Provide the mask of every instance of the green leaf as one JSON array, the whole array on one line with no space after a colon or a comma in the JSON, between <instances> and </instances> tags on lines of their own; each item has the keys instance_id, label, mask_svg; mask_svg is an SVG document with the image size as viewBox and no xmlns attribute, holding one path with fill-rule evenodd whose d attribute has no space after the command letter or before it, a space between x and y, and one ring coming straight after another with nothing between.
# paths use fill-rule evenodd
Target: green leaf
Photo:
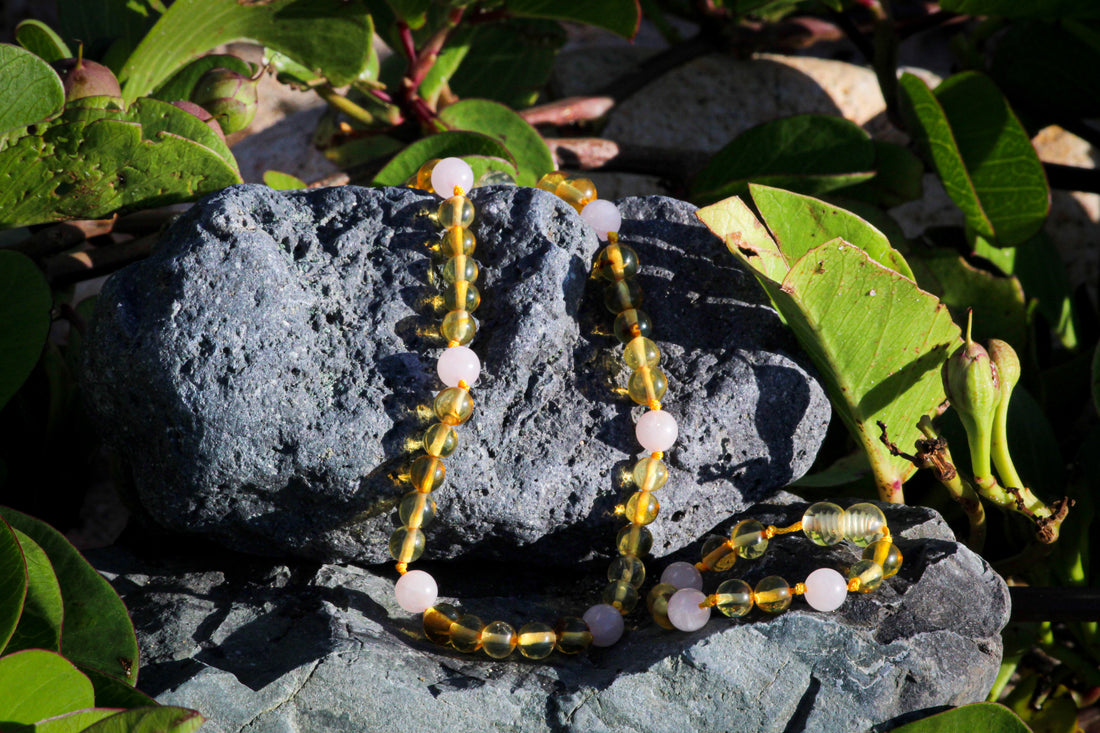
<instances>
[{"instance_id":1,"label":"green leaf","mask_svg":"<svg viewBox=\"0 0 1100 733\"><path fill-rule=\"evenodd\" d=\"M139 123L142 127L142 139L155 142L168 136L181 136L215 153L235 172L237 171L236 161L224 139L207 124L193 115L166 102L152 98L143 98L130 105L125 116L120 119Z\"/></svg>"},{"instance_id":2,"label":"green leaf","mask_svg":"<svg viewBox=\"0 0 1100 733\"><path fill-rule=\"evenodd\" d=\"M749 181L807 194L818 195L870 179L874 174L875 148L866 132L852 122L838 116L807 114L769 121L748 129L716 153L691 183L690 197L697 202L708 203L746 192Z\"/></svg>"},{"instance_id":3,"label":"green leaf","mask_svg":"<svg viewBox=\"0 0 1100 733\"><path fill-rule=\"evenodd\" d=\"M95 705L100 708L130 709L151 706L157 704L154 699L120 679L84 666L81 671L87 676L92 683L95 694Z\"/></svg>"},{"instance_id":4,"label":"green leaf","mask_svg":"<svg viewBox=\"0 0 1100 733\"><path fill-rule=\"evenodd\" d=\"M54 116L62 110L64 103L64 91L59 76L45 61L29 51L14 45L0 44L0 133L26 127Z\"/></svg>"},{"instance_id":5,"label":"green leaf","mask_svg":"<svg viewBox=\"0 0 1100 733\"><path fill-rule=\"evenodd\" d=\"M984 733L1030 733L1029 728L1012 712L1006 707L997 703L982 702L966 705L913 722L894 729L891 733L959 733L965 731L980 731Z\"/></svg>"},{"instance_id":6,"label":"green leaf","mask_svg":"<svg viewBox=\"0 0 1100 733\"><path fill-rule=\"evenodd\" d=\"M971 15L997 15L1009 18L1032 18L1053 19L1066 18L1089 19L1100 19L1100 8L1094 0L944 0L940 4L941 9L957 13Z\"/></svg>"},{"instance_id":7,"label":"green leaf","mask_svg":"<svg viewBox=\"0 0 1100 733\"><path fill-rule=\"evenodd\" d=\"M939 175L949 196L964 212L968 226L1001 246L1009 246L1025 241L1040 229L1049 211L1050 195L1042 165L1026 133L996 86L983 74L967 72L950 77L933 94L920 79L910 74L902 75L899 87L908 128Z\"/></svg>"},{"instance_id":8,"label":"green leaf","mask_svg":"<svg viewBox=\"0 0 1100 733\"><path fill-rule=\"evenodd\" d=\"M0 507L0 514L10 525L31 537L46 553L53 566L60 586L64 607L64 619L61 642L61 653L75 664L88 667L119 678L132 685L136 682L138 666L138 648L132 624L122 601L110 585L58 531L41 521L6 507Z\"/></svg>"},{"instance_id":9,"label":"green leaf","mask_svg":"<svg viewBox=\"0 0 1100 733\"><path fill-rule=\"evenodd\" d=\"M515 19L504 22L474 26L467 42L469 48L449 82L453 92L461 97L477 97L490 99L514 108L527 107L534 103L549 79L557 52L566 40L565 32L559 24L549 21L525 19Z\"/></svg>"},{"instance_id":10,"label":"green leaf","mask_svg":"<svg viewBox=\"0 0 1100 733\"><path fill-rule=\"evenodd\" d=\"M39 358L49 330L52 301L48 284L38 267L26 256L13 251L0 251L0 407L6 404L30 374ZM7 154L0 151L0 161ZM0 189L0 201L4 195Z\"/></svg>"},{"instance_id":11,"label":"green leaf","mask_svg":"<svg viewBox=\"0 0 1100 733\"><path fill-rule=\"evenodd\" d=\"M427 13L431 4L431 0L386 0L396 17L406 22L411 28L416 29L423 25L426 19Z\"/></svg>"},{"instance_id":12,"label":"green leaf","mask_svg":"<svg viewBox=\"0 0 1100 733\"><path fill-rule=\"evenodd\" d=\"M117 713L84 729L83 733L189 733L198 729L206 719L196 711L184 708L168 706L156 706L158 707L140 708Z\"/></svg>"},{"instance_id":13,"label":"green leaf","mask_svg":"<svg viewBox=\"0 0 1100 733\"><path fill-rule=\"evenodd\" d=\"M0 728L6 730L15 725L29 725L42 720L94 705L92 685L84 675L66 659L55 653L43 650L26 650L0 658L0 718Z\"/></svg>"},{"instance_id":14,"label":"green leaf","mask_svg":"<svg viewBox=\"0 0 1100 733\"><path fill-rule=\"evenodd\" d=\"M875 150L874 177L868 181L857 184L842 191L842 196L858 198L885 208L891 208L907 202L920 199L923 195L923 185L922 178L924 166L920 158L901 145L877 140L872 141Z\"/></svg>"},{"instance_id":15,"label":"green leaf","mask_svg":"<svg viewBox=\"0 0 1100 733\"><path fill-rule=\"evenodd\" d=\"M168 102L180 100L189 100L191 93L201 76L211 69L218 68L226 68L243 75L251 77L254 72L248 63L236 56L228 54L211 54L199 58L189 63L158 87L150 96L154 98Z\"/></svg>"},{"instance_id":16,"label":"green leaf","mask_svg":"<svg viewBox=\"0 0 1100 733\"><path fill-rule=\"evenodd\" d=\"M1014 103L1050 121L1075 117L1100 117L1100 51L1063 25L1038 22L1013 23L998 39L990 68L991 75Z\"/></svg>"},{"instance_id":17,"label":"green leaf","mask_svg":"<svg viewBox=\"0 0 1100 733\"><path fill-rule=\"evenodd\" d=\"M131 101L150 92L190 60L221 44L244 39L253 40L288 56L307 68L319 70L336 85L352 83L363 73L370 60L373 25L364 5L358 0L271 0L262 4L238 2L234 0L176 0L130 56L120 74L125 100Z\"/></svg>"},{"instance_id":18,"label":"green leaf","mask_svg":"<svg viewBox=\"0 0 1100 733\"><path fill-rule=\"evenodd\" d=\"M284 190L303 189L308 187L306 183L293 175L274 170L268 170L263 175L263 182L269 187L276 190Z\"/></svg>"},{"instance_id":19,"label":"green leaf","mask_svg":"<svg viewBox=\"0 0 1100 733\"><path fill-rule=\"evenodd\" d=\"M483 133L497 140L505 146L515 161L518 172L517 185L533 187L543 175L554 170L553 158L547 145L539 133L516 113L501 104L481 99L468 99L449 106L440 113L439 120L452 130L463 130Z\"/></svg>"},{"instance_id":20,"label":"green leaf","mask_svg":"<svg viewBox=\"0 0 1100 733\"><path fill-rule=\"evenodd\" d=\"M641 8L637 0L602 0L597 3L586 0L507 0L506 6L508 13L515 16L541 18L580 23L607 29L625 38L632 39L636 35L641 19Z\"/></svg>"},{"instance_id":21,"label":"green leaf","mask_svg":"<svg viewBox=\"0 0 1100 733\"><path fill-rule=\"evenodd\" d=\"M13 529L5 523L0 522L0 652L5 649L17 626L23 609L28 587L28 574L23 554Z\"/></svg>"},{"instance_id":22,"label":"green leaf","mask_svg":"<svg viewBox=\"0 0 1100 733\"><path fill-rule=\"evenodd\" d=\"M16 733L80 733L92 724L118 713L117 709L103 708L90 708L65 714L39 721L32 725L14 732Z\"/></svg>"},{"instance_id":23,"label":"green leaf","mask_svg":"<svg viewBox=\"0 0 1100 733\"><path fill-rule=\"evenodd\" d=\"M418 90L421 96L434 110L437 106L440 94L448 85L450 79L461 64L469 51L469 39L476 34L476 29L467 26L463 26L455 30L448 39L447 45L441 50L436 59L422 81Z\"/></svg>"},{"instance_id":24,"label":"green leaf","mask_svg":"<svg viewBox=\"0 0 1100 733\"><path fill-rule=\"evenodd\" d=\"M121 67L121 63L138 44L165 10L162 0L57 0L59 27L62 37L83 42L86 57L99 59L117 73Z\"/></svg>"},{"instance_id":25,"label":"green leaf","mask_svg":"<svg viewBox=\"0 0 1100 733\"><path fill-rule=\"evenodd\" d=\"M4 651L8 653L15 651L34 648L59 651L63 617L63 603L59 584L47 555L29 536L18 530L12 530L17 538L25 559L28 581L26 597L17 627Z\"/></svg>"},{"instance_id":26,"label":"green leaf","mask_svg":"<svg viewBox=\"0 0 1100 733\"><path fill-rule=\"evenodd\" d=\"M46 24L36 19L26 19L19 23L15 31L16 40L22 46L48 63L73 57L73 54L61 37Z\"/></svg>"},{"instance_id":27,"label":"green leaf","mask_svg":"<svg viewBox=\"0 0 1100 733\"><path fill-rule=\"evenodd\" d=\"M465 158L472 156L499 158L507 162L511 169L505 168L512 176L517 175L515 161L508 149L495 139L480 133L461 131L448 131L417 140L395 156L373 179L372 185L387 186L396 186L401 185L417 172L422 164L431 159L452 156Z\"/></svg>"}]
</instances>

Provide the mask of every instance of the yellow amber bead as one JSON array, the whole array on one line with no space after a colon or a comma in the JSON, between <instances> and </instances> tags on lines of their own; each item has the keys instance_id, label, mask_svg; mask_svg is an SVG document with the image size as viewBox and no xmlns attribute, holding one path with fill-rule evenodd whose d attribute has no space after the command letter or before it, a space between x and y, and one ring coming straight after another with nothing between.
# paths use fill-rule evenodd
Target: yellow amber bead
<instances>
[{"instance_id":1,"label":"yellow amber bead","mask_svg":"<svg viewBox=\"0 0 1100 733\"><path fill-rule=\"evenodd\" d=\"M542 176L536 184L538 188L554 194L559 184L567 178L567 174L561 171L553 171Z\"/></svg>"},{"instance_id":2,"label":"yellow amber bead","mask_svg":"<svg viewBox=\"0 0 1100 733\"><path fill-rule=\"evenodd\" d=\"M400 563L410 563L416 561L423 554L426 544L426 540L424 534L420 529L407 527L399 527L391 535L389 542L389 551L394 560Z\"/></svg>"},{"instance_id":3,"label":"yellow amber bead","mask_svg":"<svg viewBox=\"0 0 1100 733\"><path fill-rule=\"evenodd\" d=\"M458 280L446 287L443 293L443 300L444 306L449 311L463 310L470 312L476 310L480 303L480 292L470 281Z\"/></svg>"},{"instance_id":4,"label":"yellow amber bead","mask_svg":"<svg viewBox=\"0 0 1100 733\"><path fill-rule=\"evenodd\" d=\"M660 362L660 352L655 342L643 336L633 338L624 345L623 352L623 359L628 368L635 371L643 367L654 367Z\"/></svg>"},{"instance_id":5,"label":"yellow amber bead","mask_svg":"<svg viewBox=\"0 0 1100 733\"><path fill-rule=\"evenodd\" d=\"M457 255L450 258L444 265L442 272L443 277L448 283L452 283L458 280L464 280L470 282L476 282L479 274L479 270L478 263L473 258L466 255Z\"/></svg>"},{"instance_id":6,"label":"yellow amber bead","mask_svg":"<svg viewBox=\"0 0 1100 733\"><path fill-rule=\"evenodd\" d=\"M647 607L655 623L664 628L670 630L675 628L669 619L667 609L669 599L678 589L673 585L666 583L659 583L650 590L647 596Z\"/></svg>"},{"instance_id":7,"label":"yellow amber bead","mask_svg":"<svg viewBox=\"0 0 1100 733\"><path fill-rule=\"evenodd\" d=\"M754 590L754 601L757 607L768 613L779 613L787 609L791 603L791 590L786 580L778 576L767 576L759 581Z\"/></svg>"},{"instance_id":8,"label":"yellow amber bead","mask_svg":"<svg viewBox=\"0 0 1100 733\"><path fill-rule=\"evenodd\" d=\"M462 255L471 256L476 249L476 237L470 229L463 227L451 227L444 232L439 244L439 251L446 256L451 257Z\"/></svg>"},{"instance_id":9,"label":"yellow amber bead","mask_svg":"<svg viewBox=\"0 0 1100 733\"><path fill-rule=\"evenodd\" d=\"M399 504L399 519L405 527L423 528L429 525L434 519L436 512L436 504L428 494L415 491L406 493Z\"/></svg>"},{"instance_id":10,"label":"yellow amber bead","mask_svg":"<svg viewBox=\"0 0 1100 733\"><path fill-rule=\"evenodd\" d=\"M612 314L618 314L627 310L636 310L642 301L642 295L641 288L634 279L615 281L607 285L604 294L604 304Z\"/></svg>"},{"instance_id":11,"label":"yellow amber bead","mask_svg":"<svg viewBox=\"0 0 1100 733\"><path fill-rule=\"evenodd\" d=\"M701 552L701 562L705 568L711 571L722 572L728 570L734 566L738 557L727 537L712 535L705 540Z\"/></svg>"},{"instance_id":12,"label":"yellow amber bead","mask_svg":"<svg viewBox=\"0 0 1100 733\"><path fill-rule=\"evenodd\" d=\"M717 607L719 611L728 617L734 618L746 615L753 608L753 589L749 584L740 579L730 579L721 583L716 590L717 602Z\"/></svg>"},{"instance_id":13,"label":"yellow amber bead","mask_svg":"<svg viewBox=\"0 0 1100 733\"><path fill-rule=\"evenodd\" d=\"M461 345L465 345L471 342L476 334L477 328L477 323L469 312L465 310L452 310L446 314L440 327L441 334L450 342L456 342Z\"/></svg>"},{"instance_id":14,"label":"yellow amber bead","mask_svg":"<svg viewBox=\"0 0 1100 733\"><path fill-rule=\"evenodd\" d=\"M481 646L483 651L492 658L501 659L508 657L516 647L518 641L518 637L513 627L505 622L501 621L494 621L484 628L481 635Z\"/></svg>"},{"instance_id":15,"label":"yellow amber bead","mask_svg":"<svg viewBox=\"0 0 1100 733\"><path fill-rule=\"evenodd\" d=\"M648 553L652 545L652 534L643 526L631 524L621 529L617 535L616 544L620 555L632 555L636 557L643 557Z\"/></svg>"},{"instance_id":16,"label":"yellow amber bead","mask_svg":"<svg viewBox=\"0 0 1100 733\"><path fill-rule=\"evenodd\" d=\"M860 559L849 569L848 576L849 581L858 577L860 584L858 588L858 592L865 593L872 592L878 589L884 578L884 574L883 567L872 560Z\"/></svg>"},{"instance_id":17,"label":"yellow amber bead","mask_svg":"<svg viewBox=\"0 0 1100 733\"><path fill-rule=\"evenodd\" d=\"M617 581L609 584L605 587L602 596L602 602L617 608L624 615L630 613L636 606L639 598L637 588L627 581Z\"/></svg>"},{"instance_id":18,"label":"yellow amber bead","mask_svg":"<svg viewBox=\"0 0 1100 733\"><path fill-rule=\"evenodd\" d=\"M477 651L480 647L483 624L480 618L471 614L461 615L450 627L450 644L459 652L470 653Z\"/></svg>"},{"instance_id":19,"label":"yellow amber bead","mask_svg":"<svg viewBox=\"0 0 1100 733\"><path fill-rule=\"evenodd\" d=\"M632 400L638 404L647 405L656 400L660 400L665 394L668 386L667 379L662 370L657 367L649 367L643 366L631 375L628 382L628 393Z\"/></svg>"},{"instance_id":20,"label":"yellow amber bead","mask_svg":"<svg viewBox=\"0 0 1100 733\"><path fill-rule=\"evenodd\" d=\"M422 165L418 170L416 176L416 187L429 192L434 192L431 182L431 175L433 170L439 159L433 158Z\"/></svg>"},{"instance_id":21,"label":"yellow amber bead","mask_svg":"<svg viewBox=\"0 0 1100 733\"><path fill-rule=\"evenodd\" d=\"M639 266L636 252L631 248L625 245L615 244L610 244L599 253L596 260L596 269L600 276L607 280L614 281L632 277L636 275Z\"/></svg>"},{"instance_id":22,"label":"yellow amber bead","mask_svg":"<svg viewBox=\"0 0 1100 733\"><path fill-rule=\"evenodd\" d=\"M518 634L517 645L521 654L527 658L536 660L543 659L550 655L555 647L557 639L555 632L549 625L538 622L531 622L520 628Z\"/></svg>"},{"instance_id":23,"label":"yellow amber bead","mask_svg":"<svg viewBox=\"0 0 1100 733\"><path fill-rule=\"evenodd\" d=\"M659 504L657 500L650 492L640 491L634 493L627 501L625 509L625 517L634 524L643 525L652 523L658 515L659 509Z\"/></svg>"},{"instance_id":24,"label":"yellow amber bead","mask_svg":"<svg viewBox=\"0 0 1100 733\"><path fill-rule=\"evenodd\" d=\"M426 638L439 645L447 645L450 641L450 632L452 625L461 615L453 605L442 603L429 608L423 613L423 627Z\"/></svg>"},{"instance_id":25,"label":"yellow amber bead","mask_svg":"<svg viewBox=\"0 0 1100 733\"><path fill-rule=\"evenodd\" d=\"M864 547L884 537L883 529L886 525L886 520L882 511L874 504L863 502L849 507L844 514L844 522L845 536L855 544Z\"/></svg>"},{"instance_id":26,"label":"yellow amber bead","mask_svg":"<svg viewBox=\"0 0 1100 733\"><path fill-rule=\"evenodd\" d=\"M567 178L558 183L553 192L579 212L589 203L597 198L597 194L594 183L590 179L582 178Z\"/></svg>"},{"instance_id":27,"label":"yellow amber bead","mask_svg":"<svg viewBox=\"0 0 1100 733\"><path fill-rule=\"evenodd\" d=\"M650 491L658 490L666 484L668 477L667 465L661 460L648 456L636 462L632 471L632 477L639 490Z\"/></svg>"},{"instance_id":28,"label":"yellow amber bead","mask_svg":"<svg viewBox=\"0 0 1100 733\"><path fill-rule=\"evenodd\" d=\"M442 458L450 456L458 446L458 434L452 426L441 423L436 423L429 427L425 432L422 440L425 452L429 455Z\"/></svg>"},{"instance_id":29,"label":"yellow amber bead","mask_svg":"<svg viewBox=\"0 0 1100 733\"><path fill-rule=\"evenodd\" d=\"M652 331L652 323L647 314L637 308L631 308L618 313L613 323L613 331L615 336L620 342L625 344L638 337L648 337Z\"/></svg>"},{"instance_id":30,"label":"yellow amber bead","mask_svg":"<svg viewBox=\"0 0 1100 733\"><path fill-rule=\"evenodd\" d=\"M438 223L445 228L458 227L468 228L473 221L474 217L474 207L471 201L463 195L449 197L441 203L437 212Z\"/></svg>"},{"instance_id":31,"label":"yellow amber bead","mask_svg":"<svg viewBox=\"0 0 1100 733\"><path fill-rule=\"evenodd\" d=\"M434 400L433 407L435 413L441 422L447 425L457 425L465 422L472 416L474 404L469 392L459 387L452 387L440 391Z\"/></svg>"},{"instance_id":32,"label":"yellow amber bead","mask_svg":"<svg viewBox=\"0 0 1100 733\"><path fill-rule=\"evenodd\" d=\"M625 581L639 589L645 580L645 564L635 556L624 555L613 560L609 565L607 573L608 580L612 582Z\"/></svg>"},{"instance_id":33,"label":"yellow amber bead","mask_svg":"<svg viewBox=\"0 0 1100 733\"><path fill-rule=\"evenodd\" d=\"M802 527L804 534L816 544L824 546L836 545L845 537L844 510L839 506L830 502L818 502L811 505L804 514L802 520Z\"/></svg>"},{"instance_id":34,"label":"yellow amber bead","mask_svg":"<svg viewBox=\"0 0 1100 733\"><path fill-rule=\"evenodd\" d=\"M759 521L752 519L746 519L735 525L731 533L730 541L737 550L738 555L746 559L755 559L761 557L768 547L769 541L764 535L764 527Z\"/></svg>"},{"instance_id":35,"label":"yellow amber bead","mask_svg":"<svg viewBox=\"0 0 1100 733\"><path fill-rule=\"evenodd\" d=\"M429 455L425 455L417 458L412 464L410 470L410 480L412 484L418 491L427 492L433 491L443 484L446 472L444 463L438 458Z\"/></svg>"},{"instance_id":36,"label":"yellow amber bead","mask_svg":"<svg viewBox=\"0 0 1100 733\"><path fill-rule=\"evenodd\" d=\"M566 654L574 654L584 651L591 645L592 635L586 623L579 617L562 617L556 622L554 631L557 639L555 648L560 652Z\"/></svg>"},{"instance_id":37,"label":"yellow amber bead","mask_svg":"<svg viewBox=\"0 0 1100 733\"><path fill-rule=\"evenodd\" d=\"M903 561L902 555L896 546L889 539L881 539L868 546L862 553L862 559L871 560L883 568L883 579L891 577L897 573L901 566Z\"/></svg>"}]
</instances>

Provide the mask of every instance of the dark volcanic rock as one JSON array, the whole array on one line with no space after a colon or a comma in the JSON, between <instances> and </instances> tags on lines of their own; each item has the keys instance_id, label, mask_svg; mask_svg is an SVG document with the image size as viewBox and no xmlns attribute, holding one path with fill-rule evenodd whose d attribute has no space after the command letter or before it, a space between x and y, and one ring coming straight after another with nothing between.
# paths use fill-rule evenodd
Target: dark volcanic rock
<instances>
[{"instance_id":1,"label":"dark volcanic rock","mask_svg":"<svg viewBox=\"0 0 1100 733\"><path fill-rule=\"evenodd\" d=\"M84 377L89 407L110 446L128 463L137 498L152 520L174 531L204 534L231 548L259 554L294 554L324 561L385 562L397 498L410 488L396 480L414 456L426 409L439 384L434 372L440 314L431 308L439 277L424 241L438 237L432 195L406 189L340 188L280 193L261 186L239 186L203 200L172 226L152 256L114 275L103 290L87 350ZM566 564L609 551L619 523L612 509L629 494L621 476L637 454L631 414L643 410L612 391L627 382L598 282L587 276L599 242L571 208L550 194L533 189L495 187L474 190L482 302L474 347L484 362L473 419L459 430L460 448L447 462L447 482L436 494L439 516L429 531L429 558L475 555L537 558L540 564ZM642 263L641 284L671 385L665 406L679 418L681 439L668 456L673 478L659 494L663 515L654 526L657 556L686 545L723 517L771 494L807 469L825 432L830 406L796 346L753 282L695 218L690 204L653 196L622 201L623 239L637 249Z\"/></svg>"}]
</instances>

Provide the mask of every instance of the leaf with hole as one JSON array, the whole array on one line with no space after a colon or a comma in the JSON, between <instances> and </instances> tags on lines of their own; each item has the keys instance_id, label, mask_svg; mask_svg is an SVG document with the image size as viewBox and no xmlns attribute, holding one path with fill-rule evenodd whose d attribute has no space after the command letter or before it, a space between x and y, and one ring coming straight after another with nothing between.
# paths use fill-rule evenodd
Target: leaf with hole
<instances>
[{"instance_id":1,"label":"leaf with hole","mask_svg":"<svg viewBox=\"0 0 1100 733\"><path fill-rule=\"evenodd\" d=\"M0 44L0 66L2 70L4 83L0 86L0 133L17 130L56 116L62 110L64 103L64 91L59 76L44 60L28 50L10 44Z\"/></svg>"},{"instance_id":2,"label":"leaf with hole","mask_svg":"<svg viewBox=\"0 0 1100 733\"><path fill-rule=\"evenodd\" d=\"M27 725L79 709L92 707L94 703L92 684L72 663L56 653L35 649L17 652L0 658L0 689L4 694L0 695L0 721L6 726Z\"/></svg>"},{"instance_id":3,"label":"leaf with hole","mask_svg":"<svg viewBox=\"0 0 1100 733\"><path fill-rule=\"evenodd\" d=\"M20 22L16 28L15 33L16 39L21 46L39 57L48 63L73 57L71 50L61 37L46 24L36 19L27 19Z\"/></svg>"},{"instance_id":4,"label":"leaf with hole","mask_svg":"<svg viewBox=\"0 0 1100 733\"><path fill-rule=\"evenodd\" d=\"M512 110L498 103L480 99L467 99L450 106L440 113L439 120L452 130L463 130L483 133L497 140L507 148L516 162L518 172L517 185L533 187L543 175L554 170L554 163L548 146L536 130Z\"/></svg>"},{"instance_id":5,"label":"leaf with hole","mask_svg":"<svg viewBox=\"0 0 1100 733\"><path fill-rule=\"evenodd\" d=\"M52 301L49 287L41 271L29 258L18 252L0 251L0 407L6 404L31 373L40 356L48 334ZM2 151L0 155L1 161L7 151Z\"/></svg>"},{"instance_id":6,"label":"leaf with hole","mask_svg":"<svg viewBox=\"0 0 1100 733\"><path fill-rule=\"evenodd\" d=\"M485 159L499 159L503 165L495 170L504 170L514 177L517 173L515 159L507 148L497 140L484 134L464 131L447 131L417 140L399 153L375 176L372 185L391 186L402 185L415 174L422 164L433 158L440 158L452 156L466 158L475 156L481 159L479 165L489 165ZM479 172L475 167L475 180ZM467 160L473 167L475 161Z\"/></svg>"}]
</instances>

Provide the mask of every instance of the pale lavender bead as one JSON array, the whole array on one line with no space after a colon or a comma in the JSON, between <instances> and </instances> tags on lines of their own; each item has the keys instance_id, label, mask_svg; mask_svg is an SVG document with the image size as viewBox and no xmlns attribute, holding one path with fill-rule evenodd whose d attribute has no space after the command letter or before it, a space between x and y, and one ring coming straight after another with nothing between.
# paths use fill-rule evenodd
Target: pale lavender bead
<instances>
[{"instance_id":1,"label":"pale lavender bead","mask_svg":"<svg viewBox=\"0 0 1100 733\"><path fill-rule=\"evenodd\" d=\"M458 387L460 381L465 381L468 386L472 386L478 379L481 367L479 358L473 350L461 345L448 348L441 354L437 362L437 372L443 383L449 387Z\"/></svg>"},{"instance_id":2,"label":"pale lavender bead","mask_svg":"<svg viewBox=\"0 0 1100 733\"><path fill-rule=\"evenodd\" d=\"M689 588L701 590L703 586L702 575L696 567L689 563L680 561L672 563L665 568L661 576L660 582L673 585L678 589Z\"/></svg>"},{"instance_id":3,"label":"pale lavender bead","mask_svg":"<svg viewBox=\"0 0 1100 733\"><path fill-rule=\"evenodd\" d=\"M669 620L676 628L682 631L695 631L703 627L708 621L711 611L710 607L700 608L700 604L704 602L706 598L705 594L699 590L692 588L682 588L672 595L667 604L667 612Z\"/></svg>"},{"instance_id":4,"label":"pale lavender bead","mask_svg":"<svg viewBox=\"0 0 1100 733\"><path fill-rule=\"evenodd\" d=\"M597 604L587 609L583 616L583 620L587 624L592 635L592 645L600 647L608 647L614 645L622 636L624 629L624 621L621 612L609 604Z\"/></svg>"},{"instance_id":5,"label":"pale lavender bead","mask_svg":"<svg viewBox=\"0 0 1100 733\"><path fill-rule=\"evenodd\" d=\"M402 575L395 584L395 595L399 604L404 610L414 613L421 613L435 604L438 596L438 587L436 582L430 574L421 570L411 570Z\"/></svg>"},{"instance_id":6,"label":"pale lavender bead","mask_svg":"<svg viewBox=\"0 0 1100 733\"><path fill-rule=\"evenodd\" d=\"M638 442L649 452L664 451L671 447L675 442L678 434L678 428L675 418L670 414L662 410L649 410L639 418L636 424L636 435Z\"/></svg>"},{"instance_id":7,"label":"pale lavender bead","mask_svg":"<svg viewBox=\"0 0 1100 733\"><path fill-rule=\"evenodd\" d=\"M457 185L467 192L471 189L474 179L472 170L466 162L457 157L449 157L441 160L433 167L431 177L431 185L435 192L444 198L448 198L454 195L454 189Z\"/></svg>"},{"instance_id":8,"label":"pale lavender bead","mask_svg":"<svg viewBox=\"0 0 1100 733\"><path fill-rule=\"evenodd\" d=\"M804 583L806 587L805 598L808 604L813 608L819 611L827 612L835 610L842 605L847 595L847 583L843 575L835 569L829 568L820 568L809 574Z\"/></svg>"},{"instance_id":9,"label":"pale lavender bead","mask_svg":"<svg viewBox=\"0 0 1100 733\"><path fill-rule=\"evenodd\" d=\"M616 205L609 201L600 199L595 199L586 205L582 210L580 215L595 231L600 240L607 240L609 232L618 232L621 226L622 219Z\"/></svg>"}]
</instances>

